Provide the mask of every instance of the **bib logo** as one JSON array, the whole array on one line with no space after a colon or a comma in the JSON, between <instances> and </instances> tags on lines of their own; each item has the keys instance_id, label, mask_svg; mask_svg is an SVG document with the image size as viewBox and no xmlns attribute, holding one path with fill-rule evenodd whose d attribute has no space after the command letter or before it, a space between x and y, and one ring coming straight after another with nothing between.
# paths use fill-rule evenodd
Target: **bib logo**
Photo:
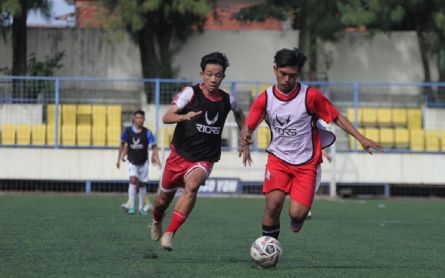
<instances>
[{"instance_id":1,"label":"bib logo","mask_svg":"<svg viewBox=\"0 0 445 278\"><path fill-rule=\"evenodd\" d=\"M280 119L277 115L272 121L272 127L273 129L278 135L287 137L294 136L297 134L297 130L294 128L286 128L286 127L290 122L291 121L290 114L287 119Z\"/></svg>"},{"instance_id":2,"label":"bib logo","mask_svg":"<svg viewBox=\"0 0 445 278\"><path fill-rule=\"evenodd\" d=\"M196 127L199 132L209 134L213 134L217 135L221 133L221 128L219 127L214 127L210 126L213 125L218 119L219 113L216 114L214 118L210 120L206 110L205 116L205 120L208 125L196 124Z\"/></svg>"},{"instance_id":3,"label":"bib logo","mask_svg":"<svg viewBox=\"0 0 445 278\"><path fill-rule=\"evenodd\" d=\"M130 144L130 148L135 150L138 149L143 149L143 144L140 144L140 138L132 138L132 144Z\"/></svg>"}]
</instances>

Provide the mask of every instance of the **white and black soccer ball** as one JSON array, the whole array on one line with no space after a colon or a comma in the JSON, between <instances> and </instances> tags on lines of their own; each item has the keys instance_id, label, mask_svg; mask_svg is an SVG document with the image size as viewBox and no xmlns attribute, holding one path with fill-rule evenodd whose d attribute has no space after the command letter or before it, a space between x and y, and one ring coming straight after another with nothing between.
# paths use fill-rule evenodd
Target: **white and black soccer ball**
<instances>
[{"instance_id":1,"label":"white and black soccer ball","mask_svg":"<svg viewBox=\"0 0 445 278\"><path fill-rule=\"evenodd\" d=\"M251 247L250 252L251 257L255 264L257 266L261 268L270 268L276 266L279 260L283 253L280 242L276 239L272 237L266 236L262 236L254 241Z\"/></svg>"}]
</instances>

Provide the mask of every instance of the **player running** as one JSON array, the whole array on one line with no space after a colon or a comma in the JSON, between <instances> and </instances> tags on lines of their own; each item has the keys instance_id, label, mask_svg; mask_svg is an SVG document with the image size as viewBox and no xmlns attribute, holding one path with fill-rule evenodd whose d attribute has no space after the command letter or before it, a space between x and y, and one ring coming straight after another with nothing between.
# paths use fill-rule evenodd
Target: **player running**
<instances>
[{"instance_id":1,"label":"player running","mask_svg":"<svg viewBox=\"0 0 445 278\"><path fill-rule=\"evenodd\" d=\"M244 114L235 98L218 88L225 77L225 71L229 64L225 55L219 52L213 52L201 58L201 69L202 83L184 88L174 99L171 106L163 117L163 122L167 124L177 123L171 145L171 152L166 162L159 193L156 197L153 212L153 222L151 228L151 238L158 241L162 233L162 219L178 188L183 188L184 192L177 201L169 225L161 239L161 246L171 252L173 245L173 238L178 229L186 220L195 205L198 189L210 175L214 163L220 160L221 152L221 137L226 118L231 109L234 113L240 131L245 120Z\"/></svg>"},{"instance_id":2,"label":"player running","mask_svg":"<svg viewBox=\"0 0 445 278\"><path fill-rule=\"evenodd\" d=\"M144 208L144 200L146 203L146 195L147 191L146 184L148 181L149 176L148 161L148 152L150 148L152 151L151 162L156 165L161 165L156 144L156 141L151 131L143 126L145 119L145 112L141 110L136 110L133 115L133 125L129 127L125 128L121 136L121 142L116 167L120 168L121 161L124 161L124 153L127 152L128 162L128 170L130 181L128 191L129 199L128 204L122 204L121 207L127 209L128 213L132 215L136 213L135 204L136 193L139 188L139 213L143 215L147 215L147 208Z\"/></svg>"},{"instance_id":3,"label":"player running","mask_svg":"<svg viewBox=\"0 0 445 278\"><path fill-rule=\"evenodd\" d=\"M328 123L333 122L349 134L356 138L367 152L371 154L371 148L378 150L383 150L381 146L361 134L355 129L347 118L340 114L327 98L319 90L307 86L297 81L302 68L306 60L306 56L298 49L282 49L275 54L274 61L274 71L277 83L259 95L252 105L245 125L241 133L241 147L240 152L244 165L252 163L249 146L251 142L251 135L264 118L271 129L272 139L266 151L269 153L265 173L263 192L265 196L265 212L262 224L262 235L278 238L280 231L280 216L286 195L290 195L289 213L292 232L300 231L313 202L317 175L317 169L322 161L320 130L316 126L317 119L321 119Z\"/></svg>"}]
</instances>

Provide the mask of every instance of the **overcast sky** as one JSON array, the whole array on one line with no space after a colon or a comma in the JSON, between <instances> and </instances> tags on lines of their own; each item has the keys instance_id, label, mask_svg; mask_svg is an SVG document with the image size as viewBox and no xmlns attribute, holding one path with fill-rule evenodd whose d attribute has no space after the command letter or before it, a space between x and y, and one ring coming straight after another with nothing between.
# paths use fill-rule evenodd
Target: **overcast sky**
<instances>
[{"instance_id":1,"label":"overcast sky","mask_svg":"<svg viewBox=\"0 0 445 278\"><path fill-rule=\"evenodd\" d=\"M75 12L75 5L69 5L63 0L50 0L53 4L53 9L51 13L51 18L47 21L40 13L31 11L28 15L28 26L40 26L44 25L57 26L63 27L64 26L70 26L74 25L74 18L68 21L66 20L56 20L55 17Z\"/></svg>"}]
</instances>

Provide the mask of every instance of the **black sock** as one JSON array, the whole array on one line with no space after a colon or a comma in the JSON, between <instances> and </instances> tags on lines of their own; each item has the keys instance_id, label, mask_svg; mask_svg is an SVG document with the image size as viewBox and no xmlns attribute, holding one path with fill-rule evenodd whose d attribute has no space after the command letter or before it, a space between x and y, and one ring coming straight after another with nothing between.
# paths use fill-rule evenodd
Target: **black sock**
<instances>
[{"instance_id":1,"label":"black sock","mask_svg":"<svg viewBox=\"0 0 445 278\"><path fill-rule=\"evenodd\" d=\"M270 226L262 225L262 235L265 236L270 236L276 239L278 239L278 238L280 231L280 224L274 226Z\"/></svg>"}]
</instances>

